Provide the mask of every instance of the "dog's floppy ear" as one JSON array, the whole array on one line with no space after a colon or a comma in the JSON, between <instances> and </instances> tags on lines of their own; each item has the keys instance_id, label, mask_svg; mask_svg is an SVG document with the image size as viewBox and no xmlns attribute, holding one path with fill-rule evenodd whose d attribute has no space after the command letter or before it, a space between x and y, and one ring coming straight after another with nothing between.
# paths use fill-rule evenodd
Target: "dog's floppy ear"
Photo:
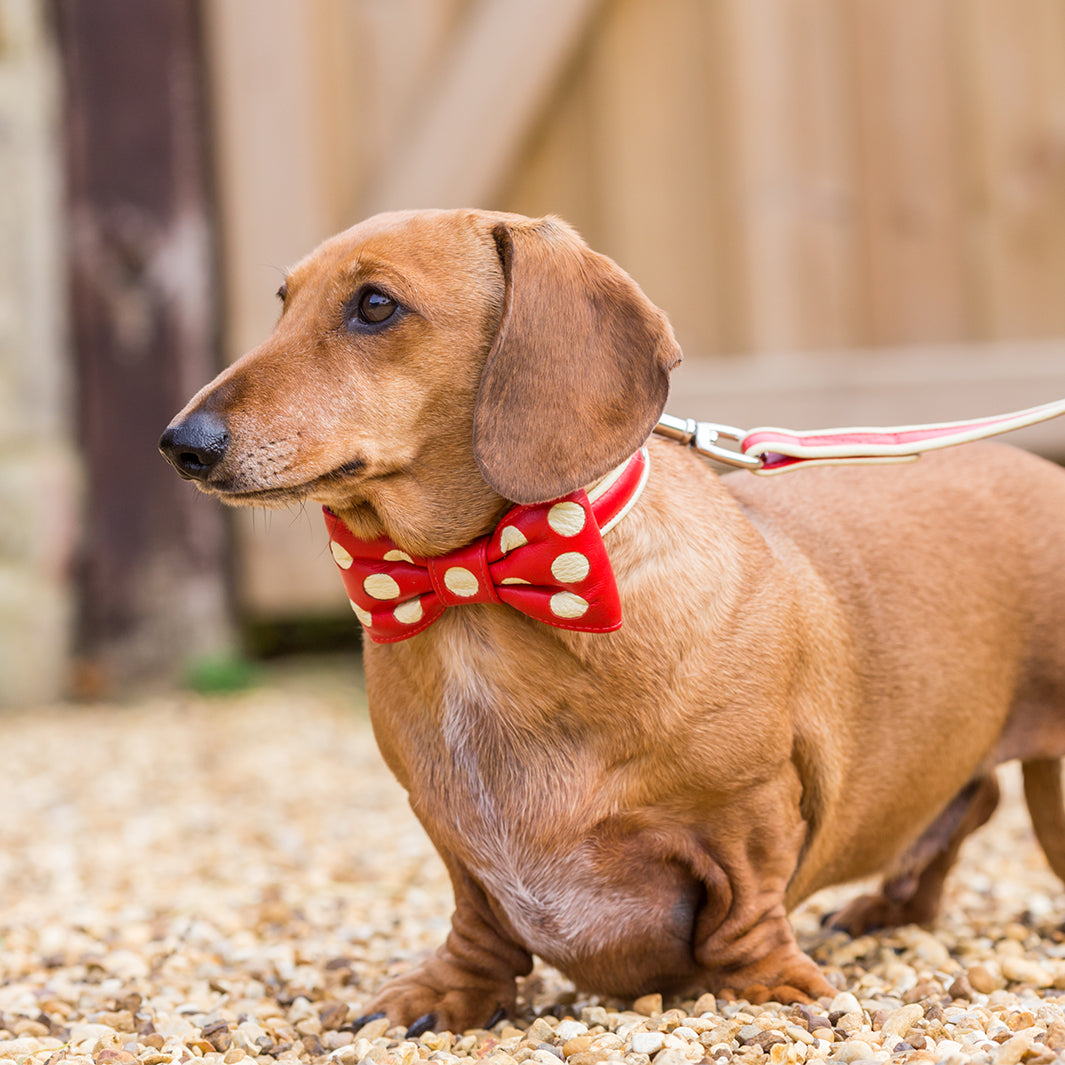
<instances>
[{"instance_id":1,"label":"dog's floppy ear","mask_svg":"<svg viewBox=\"0 0 1065 1065\"><path fill-rule=\"evenodd\" d=\"M562 496L608 472L644 443L660 415L668 395L668 371L680 361L680 351L665 314L649 301L632 279L611 260L590 250L573 230L555 218L498 224L493 231L505 277L505 300L500 326L482 373L473 426L473 452L486 481L505 498L520 503L539 502Z\"/></svg>"}]
</instances>

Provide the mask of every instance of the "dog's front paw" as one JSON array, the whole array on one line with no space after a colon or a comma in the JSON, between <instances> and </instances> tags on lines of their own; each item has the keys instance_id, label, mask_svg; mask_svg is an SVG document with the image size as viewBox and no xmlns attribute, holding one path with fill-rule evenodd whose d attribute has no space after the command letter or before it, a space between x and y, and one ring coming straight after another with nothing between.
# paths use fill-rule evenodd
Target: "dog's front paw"
<instances>
[{"instance_id":1,"label":"dog's front paw","mask_svg":"<svg viewBox=\"0 0 1065 1065\"><path fill-rule=\"evenodd\" d=\"M770 1002L810 1004L823 997L833 998L838 992L824 977L815 962L804 954L798 953L784 965L751 965L730 973L717 994L726 999L742 999L758 1005Z\"/></svg>"},{"instance_id":2,"label":"dog's front paw","mask_svg":"<svg viewBox=\"0 0 1065 1065\"><path fill-rule=\"evenodd\" d=\"M757 983L737 988L727 987L718 992L718 997L730 1001L741 999L755 1005L761 1005L771 1001L786 1004L811 1004L823 997L836 995L838 991L826 982L824 989L811 988L807 990L788 984L769 985Z\"/></svg>"},{"instance_id":3,"label":"dog's front paw","mask_svg":"<svg viewBox=\"0 0 1065 1065\"><path fill-rule=\"evenodd\" d=\"M427 1031L450 1031L459 1033L473 1027L488 1027L514 1012L516 988L514 981L497 983L480 978L437 959L431 960L412 972L392 980L382 987L367 1009L367 1017L376 1014L387 1016L391 1024L406 1026L408 1037L413 1038Z\"/></svg>"}]
</instances>

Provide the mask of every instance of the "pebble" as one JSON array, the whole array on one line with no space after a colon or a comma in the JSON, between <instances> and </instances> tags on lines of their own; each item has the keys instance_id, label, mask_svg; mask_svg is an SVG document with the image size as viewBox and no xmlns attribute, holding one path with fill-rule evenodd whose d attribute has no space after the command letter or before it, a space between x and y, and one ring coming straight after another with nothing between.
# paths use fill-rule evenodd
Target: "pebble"
<instances>
[{"instance_id":1,"label":"pebble","mask_svg":"<svg viewBox=\"0 0 1065 1065\"><path fill-rule=\"evenodd\" d=\"M633 1052L645 1054L652 1056L662 1049L666 1040L664 1034L658 1031L633 1032L630 1038L630 1047Z\"/></svg>"},{"instance_id":2,"label":"pebble","mask_svg":"<svg viewBox=\"0 0 1065 1065\"><path fill-rule=\"evenodd\" d=\"M654 1059L654 1065L691 1065L693 1058L689 1058L682 1050L672 1048L668 1048L661 1051Z\"/></svg>"},{"instance_id":3,"label":"pebble","mask_svg":"<svg viewBox=\"0 0 1065 1065\"><path fill-rule=\"evenodd\" d=\"M984 994L989 994L1001 986L1001 981L997 979L988 968L980 963L969 968L966 975L969 983L975 991Z\"/></svg>"},{"instance_id":4,"label":"pebble","mask_svg":"<svg viewBox=\"0 0 1065 1065\"><path fill-rule=\"evenodd\" d=\"M645 995L635 1000L633 1004L633 1008L634 1012L647 1016L653 1016L662 1013L663 1009L663 1000L662 995L657 993Z\"/></svg>"},{"instance_id":5,"label":"pebble","mask_svg":"<svg viewBox=\"0 0 1065 1065\"><path fill-rule=\"evenodd\" d=\"M22 1058L26 1056L38 1054L42 1051L60 1046L59 1040L46 1041L35 1038L19 1038L4 1040L0 1039L0 1058Z\"/></svg>"},{"instance_id":6,"label":"pebble","mask_svg":"<svg viewBox=\"0 0 1065 1065\"><path fill-rule=\"evenodd\" d=\"M565 1040L561 1045L563 1055L568 1058L576 1054L583 1053L591 1049L594 1041L594 1036L587 1034L579 1035Z\"/></svg>"},{"instance_id":7,"label":"pebble","mask_svg":"<svg viewBox=\"0 0 1065 1065\"><path fill-rule=\"evenodd\" d=\"M361 1039L372 1040L384 1035L391 1025L387 1017L383 1017L369 1021L357 1030L355 1034L356 1040Z\"/></svg>"},{"instance_id":8,"label":"pebble","mask_svg":"<svg viewBox=\"0 0 1065 1065\"><path fill-rule=\"evenodd\" d=\"M1048 1025L1045 1041L1050 1048L1057 1051L1065 1050L1065 1022L1061 1019L1055 1019Z\"/></svg>"},{"instance_id":9,"label":"pebble","mask_svg":"<svg viewBox=\"0 0 1065 1065\"><path fill-rule=\"evenodd\" d=\"M588 1026L582 1022L571 1019L567 1019L559 1022L558 1026L554 1033L558 1039L565 1042L588 1033Z\"/></svg>"},{"instance_id":10,"label":"pebble","mask_svg":"<svg viewBox=\"0 0 1065 1065\"><path fill-rule=\"evenodd\" d=\"M525 1038L533 1042L542 1042L551 1039L556 1033L557 1027L553 1026L549 1020L543 1017L538 1017L532 1021L525 1033Z\"/></svg>"},{"instance_id":11,"label":"pebble","mask_svg":"<svg viewBox=\"0 0 1065 1065\"><path fill-rule=\"evenodd\" d=\"M603 1049L593 1049L589 1049L580 1051L571 1051L565 1054L566 1059L569 1065L597 1065L611 1056L610 1051Z\"/></svg>"},{"instance_id":12,"label":"pebble","mask_svg":"<svg viewBox=\"0 0 1065 1065\"><path fill-rule=\"evenodd\" d=\"M127 1065L138 1060L136 1056L128 1051L111 1047L113 1048L105 1048L96 1052L93 1056L94 1065Z\"/></svg>"},{"instance_id":13,"label":"pebble","mask_svg":"<svg viewBox=\"0 0 1065 1065\"><path fill-rule=\"evenodd\" d=\"M881 1025L881 1029L884 1033L901 1036L924 1017L924 1008L919 1004L910 1004L890 1013Z\"/></svg>"},{"instance_id":14,"label":"pebble","mask_svg":"<svg viewBox=\"0 0 1065 1065\"><path fill-rule=\"evenodd\" d=\"M693 1007L693 1013L699 1016L703 1016L717 1013L717 1006L716 997L711 993L703 993L696 1001Z\"/></svg>"},{"instance_id":15,"label":"pebble","mask_svg":"<svg viewBox=\"0 0 1065 1065\"><path fill-rule=\"evenodd\" d=\"M945 946L936 939L929 937L918 950L918 956L930 967L937 970L949 972L956 971L957 967Z\"/></svg>"},{"instance_id":16,"label":"pebble","mask_svg":"<svg viewBox=\"0 0 1065 1065\"><path fill-rule=\"evenodd\" d=\"M851 1014L861 1014L861 1007L857 999L853 993L847 991L843 991L836 995L831 1002L829 1009L829 1013Z\"/></svg>"},{"instance_id":17,"label":"pebble","mask_svg":"<svg viewBox=\"0 0 1065 1065\"><path fill-rule=\"evenodd\" d=\"M835 1027L839 1030L849 1034L858 1032L867 1026L863 1015L859 1012L850 1012L843 1015L837 1019Z\"/></svg>"},{"instance_id":18,"label":"pebble","mask_svg":"<svg viewBox=\"0 0 1065 1065\"><path fill-rule=\"evenodd\" d=\"M851 1063L873 1058L874 1050L869 1044L857 1039L850 1039L836 1047L833 1051L833 1060Z\"/></svg>"},{"instance_id":19,"label":"pebble","mask_svg":"<svg viewBox=\"0 0 1065 1065\"><path fill-rule=\"evenodd\" d=\"M1053 986L1053 979L1045 968L1037 963L1021 957L1014 957L1006 956L1001 959L1000 966L1002 974L1009 982L1030 984L1035 987L1044 988Z\"/></svg>"},{"instance_id":20,"label":"pebble","mask_svg":"<svg viewBox=\"0 0 1065 1065\"><path fill-rule=\"evenodd\" d=\"M589 1025L601 1025L605 1027L609 1024L609 1017L605 1009L600 1006L589 1006L581 1010L581 1018L583 1022Z\"/></svg>"},{"instance_id":21,"label":"pebble","mask_svg":"<svg viewBox=\"0 0 1065 1065\"><path fill-rule=\"evenodd\" d=\"M562 1059L563 1055L558 1048L550 1047L539 1047L531 1053L530 1059L541 1065L557 1065L557 1062Z\"/></svg>"}]
</instances>

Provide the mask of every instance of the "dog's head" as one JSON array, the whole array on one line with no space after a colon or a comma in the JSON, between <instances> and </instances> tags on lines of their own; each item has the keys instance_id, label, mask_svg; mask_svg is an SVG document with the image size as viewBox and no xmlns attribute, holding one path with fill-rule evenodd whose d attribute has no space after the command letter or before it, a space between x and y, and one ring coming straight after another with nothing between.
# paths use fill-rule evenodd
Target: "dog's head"
<instances>
[{"instance_id":1,"label":"dog's head","mask_svg":"<svg viewBox=\"0 0 1065 1065\"><path fill-rule=\"evenodd\" d=\"M378 215L329 240L290 270L279 292L283 310L273 334L198 393L163 433L160 449L181 474L231 504L280 505L309 498L329 505L361 536L388 535L423 555L448 550L484 532L508 501L531 502L557 498L605 474L644 442L666 403L669 371L681 358L668 320L613 261L590 250L562 221L476 211L430 211Z\"/></svg>"}]
</instances>

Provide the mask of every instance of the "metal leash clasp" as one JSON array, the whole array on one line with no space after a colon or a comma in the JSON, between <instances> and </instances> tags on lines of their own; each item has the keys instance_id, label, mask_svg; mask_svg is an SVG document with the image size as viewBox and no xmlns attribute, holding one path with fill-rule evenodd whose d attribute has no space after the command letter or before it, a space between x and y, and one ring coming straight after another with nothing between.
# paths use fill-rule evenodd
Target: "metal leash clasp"
<instances>
[{"instance_id":1,"label":"metal leash clasp","mask_svg":"<svg viewBox=\"0 0 1065 1065\"><path fill-rule=\"evenodd\" d=\"M654 430L658 434L693 448L697 453L734 467L750 470L760 469L763 465L763 457L748 455L741 450L721 447L717 441L724 440L742 443L747 434L744 430L728 425L709 422L698 422L693 419L685 419L663 414Z\"/></svg>"}]
</instances>

